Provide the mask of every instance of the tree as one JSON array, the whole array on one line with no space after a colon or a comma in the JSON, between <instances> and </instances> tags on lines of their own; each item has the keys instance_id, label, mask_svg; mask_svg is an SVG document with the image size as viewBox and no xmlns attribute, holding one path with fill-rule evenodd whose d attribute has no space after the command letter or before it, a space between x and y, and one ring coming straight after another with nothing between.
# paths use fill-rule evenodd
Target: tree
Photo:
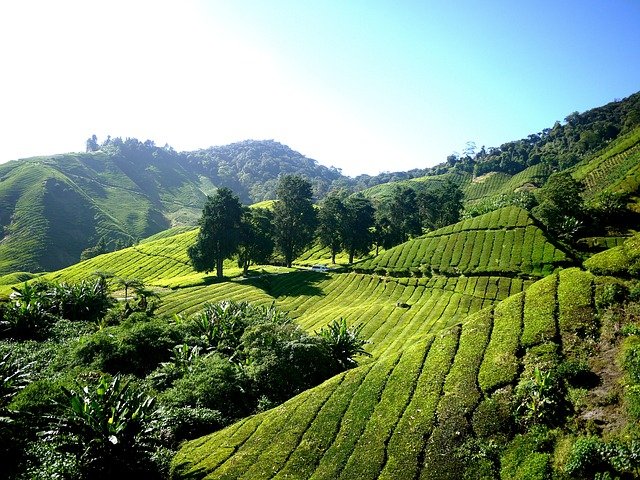
<instances>
[{"instance_id":1,"label":"tree","mask_svg":"<svg viewBox=\"0 0 640 480\"><path fill-rule=\"evenodd\" d=\"M533 215L543 222L551 232L567 240L573 237L581 225L584 208L582 197L583 186L567 172L554 173L537 193L539 205L532 210Z\"/></svg>"},{"instance_id":2,"label":"tree","mask_svg":"<svg viewBox=\"0 0 640 480\"><path fill-rule=\"evenodd\" d=\"M236 253L240 240L240 228L242 213L242 207L238 198L230 189L224 187L217 190L214 196L209 196L203 210L203 214L199 221L200 228L197 238L196 243L188 248L188 255L196 271L210 272L215 267L217 278L223 278L223 261Z\"/></svg>"},{"instance_id":3,"label":"tree","mask_svg":"<svg viewBox=\"0 0 640 480\"><path fill-rule=\"evenodd\" d=\"M349 263L352 264L355 255L364 255L369 253L374 239L372 229L375 224L375 211L370 201L361 195L351 197L346 200L344 205L345 211L342 233L342 242L345 249L349 255Z\"/></svg>"},{"instance_id":4,"label":"tree","mask_svg":"<svg viewBox=\"0 0 640 480\"><path fill-rule=\"evenodd\" d=\"M341 198L336 194L331 193L321 204L318 213L318 237L321 245L330 249L333 263L335 264L335 255L343 249L343 237L344 223L346 212L345 206Z\"/></svg>"},{"instance_id":5,"label":"tree","mask_svg":"<svg viewBox=\"0 0 640 480\"><path fill-rule=\"evenodd\" d=\"M408 240L410 236L418 235L422 232L417 205L416 193L412 188L405 186L397 186L394 191L391 200L381 205L382 215L389 222L389 230L385 238L385 249L399 244Z\"/></svg>"},{"instance_id":6,"label":"tree","mask_svg":"<svg viewBox=\"0 0 640 480\"><path fill-rule=\"evenodd\" d=\"M418 209L421 222L424 227L428 229L437 229L458 222L462 211L464 194L458 185L449 180L436 190L420 192L417 197Z\"/></svg>"},{"instance_id":7,"label":"tree","mask_svg":"<svg viewBox=\"0 0 640 480\"><path fill-rule=\"evenodd\" d=\"M274 229L276 246L279 252L284 256L286 266L291 267L293 261L312 240L316 224L316 214L311 200L312 196L311 184L301 176L287 175L280 178L276 191L277 201L274 206Z\"/></svg>"},{"instance_id":8,"label":"tree","mask_svg":"<svg viewBox=\"0 0 640 480\"><path fill-rule=\"evenodd\" d=\"M267 263L273 253L274 247L274 243L272 235L272 212L266 209L256 208L251 209L247 208L243 214L240 229L240 240L238 250L238 266L243 268L243 275L247 276L249 266L253 263Z\"/></svg>"},{"instance_id":9,"label":"tree","mask_svg":"<svg viewBox=\"0 0 640 480\"><path fill-rule=\"evenodd\" d=\"M99 144L97 140L97 137L94 133L86 142L86 152L94 152L100 149L100 148Z\"/></svg>"}]
</instances>

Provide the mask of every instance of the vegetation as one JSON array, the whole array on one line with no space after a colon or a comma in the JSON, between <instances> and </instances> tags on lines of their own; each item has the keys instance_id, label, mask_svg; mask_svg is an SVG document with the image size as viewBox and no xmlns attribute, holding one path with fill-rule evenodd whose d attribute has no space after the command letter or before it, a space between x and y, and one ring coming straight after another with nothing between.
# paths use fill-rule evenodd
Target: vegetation
<instances>
[{"instance_id":1,"label":"vegetation","mask_svg":"<svg viewBox=\"0 0 640 480\"><path fill-rule=\"evenodd\" d=\"M435 169L396 176L400 184L379 185L355 196L350 189L378 180L336 178L323 184L313 177L281 175L279 185L267 175L253 192L249 171L239 171L241 152L267 173L273 166L267 150L251 142L228 149L184 154L133 139L88 140L86 154L26 161L37 166L24 177L9 175L17 166L3 167L0 220L28 225L35 240L46 239L50 218L59 218L74 246L74 223L64 223L64 213L76 207L83 222L104 221L84 246L86 261L42 276L16 271L0 280L0 460L6 478L104 478L108 477L183 478L634 478L639 475L637 421L640 417L640 287L637 278L640 241L629 233L635 229L637 201L637 95L595 111L570 116L548 132L492 150L470 148ZM209 218L202 218L200 229L177 227L139 242L135 238L150 225L192 217L212 192ZM227 186L246 196L278 188L278 201L247 210ZM282 260L287 264L359 263L326 272L264 265ZM120 188L152 216L117 207L109 193ZM192 254L227 277L197 272L188 249ZM28 242L13 223L5 231ZM33 178L45 189L27 188ZM341 187L313 206L332 187ZM285 156L287 147L270 144ZM35 209L42 197L51 203Z\"/></svg>"},{"instance_id":2,"label":"vegetation","mask_svg":"<svg viewBox=\"0 0 640 480\"><path fill-rule=\"evenodd\" d=\"M237 250L240 242L241 228L242 208L238 198L228 188L220 188L214 196L209 197L204 207L202 216L199 222L200 227L196 243L188 249L188 255L196 271L210 272L215 267L217 278L223 278L223 264L224 260L231 257Z\"/></svg>"},{"instance_id":3,"label":"vegetation","mask_svg":"<svg viewBox=\"0 0 640 480\"><path fill-rule=\"evenodd\" d=\"M310 242L314 235L316 224L316 214L311 201L312 197L311 184L301 177L291 176L283 176L279 182L277 190L277 202L274 206L274 232L276 248L282 254L286 266L291 267L294 260Z\"/></svg>"}]
</instances>

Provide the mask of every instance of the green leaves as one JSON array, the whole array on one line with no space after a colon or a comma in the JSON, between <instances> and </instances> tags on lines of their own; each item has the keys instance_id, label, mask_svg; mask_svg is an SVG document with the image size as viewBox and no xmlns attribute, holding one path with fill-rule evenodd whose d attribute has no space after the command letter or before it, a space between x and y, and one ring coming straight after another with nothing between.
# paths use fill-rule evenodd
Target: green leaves
<instances>
[{"instance_id":1,"label":"green leaves","mask_svg":"<svg viewBox=\"0 0 640 480\"><path fill-rule=\"evenodd\" d=\"M361 334L364 324L348 327L345 319L341 317L339 320L335 320L325 327L320 330L319 335L332 356L338 363L342 369L348 369L357 366L354 356L361 355L371 357L371 354L364 350L364 346L370 342L361 338Z\"/></svg>"},{"instance_id":2,"label":"green leaves","mask_svg":"<svg viewBox=\"0 0 640 480\"><path fill-rule=\"evenodd\" d=\"M150 455L153 444L152 437L152 421L156 414L155 399L140 391L135 390L128 381L117 375L112 378L105 375L99 378L96 383L87 385L78 384L76 389L62 388L64 400L58 402L63 410L59 416L53 418L53 429L45 433L46 437L57 444L60 449L73 452L76 456L80 470L86 478L103 478L110 473L136 471L145 457Z\"/></svg>"}]
</instances>

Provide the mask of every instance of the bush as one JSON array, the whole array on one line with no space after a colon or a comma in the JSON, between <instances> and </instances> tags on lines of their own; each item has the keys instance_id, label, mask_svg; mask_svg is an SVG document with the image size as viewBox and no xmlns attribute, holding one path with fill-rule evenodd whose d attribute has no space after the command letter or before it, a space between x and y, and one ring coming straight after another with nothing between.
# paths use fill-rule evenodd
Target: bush
<instances>
[{"instance_id":1,"label":"bush","mask_svg":"<svg viewBox=\"0 0 640 480\"><path fill-rule=\"evenodd\" d=\"M512 404L512 396L511 387L507 387L498 390L490 397L483 399L474 412L472 420L473 429L476 435L481 438L490 438L499 435L508 435L513 429Z\"/></svg>"},{"instance_id":2,"label":"bush","mask_svg":"<svg viewBox=\"0 0 640 480\"><path fill-rule=\"evenodd\" d=\"M108 292L108 287L105 278L98 278L93 281L84 280L78 283L73 284L63 283L55 284L50 287L47 293L51 300L51 311L63 318L75 321L80 320L95 321L103 317L113 302Z\"/></svg>"},{"instance_id":3,"label":"bush","mask_svg":"<svg viewBox=\"0 0 640 480\"><path fill-rule=\"evenodd\" d=\"M246 392L247 383L243 371L238 367L218 354L213 354L208 356L198 357L194 362L192 369L174 382L173 386L160 395L161 403L173 407L180 407L203 408L220 411L226 418L236 418L251 411L252 399Z\"/></svg>"},{"instance_id":4,"label":"bush","mask_svg":"<svg viewBox=\"0 0 640 480\"><path fill-rule=\"evenodd\" d=\"M505 480L520 479L522 480L547 479L551 478L550 456L548 452L552 449L554 439L551 431L543 427L534 427L525 434L517 435L506 447L501 459L501 468L500 477Z\"/></svg>"},{"instance_id":5,"label":"bush","mask_svg":"<svg viewBox=\"0 0 640 480\"><path fill-rule=\"evenodd\" d=\"M608 463L605 459L603 454L605 450L603 442L599 437L589 437L581 437L577 439L573 446L565 467L565 472L573 476L587 477L592 475L597 472L605 472L609 467Z\"/></svg>"},{"instance_id":6,"label":"bush","mask_svg":"<svg viewBox=\"0 0 640 480\"><path fill-rule=\"evenodd\" d=\"M621 303L625 300L628 292L625 286L618 283L608 283L603 285L598 285L596 292L596 297L595 299L596 307L601 311L616 304Z\"/></svg>"},{"instance_id":7,"label":"bush","mask_svg":"<svg viewBox=\"0 0 640 480\"><path fill-rule=\"evenodd\" d=\"M247 365L246 372L253 384L252 389L256 397L266 397L269 401L279 403L309 388L318 384L344 369L332 347L341 348L335 343L328 345L323 337L319 338L308 334L295 323L271 323L255 324L246 329L242 337L242 343L245 361ZM342 339L333 339L339 343Z\"/></svg>"},{"instance_id":8,"label":"bush","mask_svg":"<svg viewBox=\"0 0 640 480\"><path fill-rule=\"evenodd\" d=\"M105 479L120 476L127 478L134 476L154 477L151 456L154 447L151 427L156 411L153 398L133 388L130 383L117 376L111 378L103 375L96 383L87 385L78 384L74 389L63 388L64 399L61 405L64 411L55 418L50 430L43 433L47 440L58 446L60 451L73 453L82 479Z\"/></svg>"},{"instance_id":9,"label":"bush","mask_svg":"<svg viewBox=\"0 0 640 480\"><path fill-rule=\"evenodd\" d=\"M621 349L622 365L632 383L640 384L640 338L634 335L626 338L623 343Z\"/></svg>"},{"instance_id":10,"label":"bush","mask_svg":"<svg viewBox=\"0 0 640 480\"><path fill-rule=\"evenodd\" d=\"M358 366L354 358L358 355L372 356L364 350L364 346L369 342L360 337L364 324L356 326L348 327L345 318L340 318L339 320L335 320L324 328L318 334L332 358L338 363L342 370L344 370Z\"/></svg>"},{"instance_id":11,"label":"bush","mask_svg":"<svg viewBox=\"0 0 640 480\"><path fill-rule=\"evenodd\" d=\"M182 441L200 437L219 429L226 425L226 421L220 411L206 408L178 407L170 407L159 411L159 422L162 426L159 433L160 439L163 444L175 449Z\"/></svg>"},{"instance_id":12,"label":"bush","mask_svg":"<svg viewBox=\"0 0 640 480\"><path fill-rule=\"evenodd\" d=\"M183 333L177 326L159 318L140 322L129 320L118 327L107 327L81 340L75 349L73 355L78 365L90 365L99 370L111 373L129 373L140 376L146 375L158 366L161 362L169 359L173 347L183 341Z\"/></svg>"}]
</instances>

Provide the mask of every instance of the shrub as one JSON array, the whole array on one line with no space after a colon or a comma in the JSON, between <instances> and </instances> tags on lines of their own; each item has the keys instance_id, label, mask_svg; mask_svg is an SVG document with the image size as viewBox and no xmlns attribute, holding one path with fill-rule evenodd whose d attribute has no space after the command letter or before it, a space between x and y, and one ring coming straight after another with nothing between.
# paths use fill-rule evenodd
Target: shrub
<instances>
[{"instance_id":1,"label":"shrub","mask_svg":"<svg viewBox=\"0 0 640 480\"><path fill-rule=\"evenodd\" d=\"M154 399L135 389L118 375L112 378L103 375L96 384L84 385L79 384L73 389L63 389L64 397L62 413L54 418L50 430L44 433L46 439L56 445L62 451L69 451L75 456L81 478L104 479L120 476L127 478L137 474L149 478L153 471L151 464L151 453L153 449L153 441L151 425L156 412Z\"/></svg>"},{"instance_id":2,"label":"shrub","mask_svg":"<svg viewBox=\"0 0 640 480\"><path fill-rule=\"evenodd\" d=\"M597 472L602 472L607 470L609 466L604 456L605 450L603 441L599 438L590 436L588 437L581 437L577 439L572 448L569 457L565 466L565 472L573 476L579 476L584 477L592 475Z\"/></svg>"},{"instance_id":3,"label":"shrub","mask_svg":"<svg viewBox=\"0 0 640 480\"><path fill-rule=\"evenodd\" d=\"M318 384L344 369L322 338L309 335L294 322L287 323L265 323L254 325L246 329L242 339L242 344L247 366L245 370L253 385L253 390L256 397L265 397L273 402L279 403L302 391Z\"/></svg>"},{"instance_id":4,"label":"shrub","mask_svg":"<svg viewBox=\"0 0 640 480\"><path fill-rule=\"evenodd\" d=\"M175 449L182 441L200 437L219 429L224 426L226 422L220 411L206 408L178 407L171 407L160 410L159 415L159 422L161 426L159 433L159 437L163 444Z\"/></svg>"},{"instance_id":5,"label":"shrub","mask_svg":"<svg viewBox=\"0 0 640 480\"><path fill-rule=\"evenodd\" d=\"M325 347L329 352L331 357L335 359L342 369L349 369L358 365L354 358L358 355L372 356L364 350L364 345L370 343L360 337L364 324L348 327L345 318L340 318L339 320L335 320L326 327L322 328L318 335L322 340Z\"/></svg>"},{"instance_id":6,"label":"shrub","mask_svg":"<svg viewBox=\"0 0 640 480\"><path fill-rule=\"evenodd\" d=\"M474 412L472 420L473 429L476 435L481 438L488 438L503 434L509 434L513 428L512 405L512 387L507 387L498 390L490 397L483 399Z\"/></svg>"},{"instance_id":7,"label":"shrub","mask_svg":"<svg viewBox=\"0 0 640 480\"><path fill-rule=\"evenodd\" d=\"M640 338L634 335L626 338L623 343L621 350L622 364L632 383L639 384L640 382Z\"/></svg>"},{"instance_id":8,"label":"shrub","mask_svg":"<svg viewBox=\"0 0 640 480\"><path fill-rule=\"evenodd\" d=\"M218 354L213 354L208 356L199 357L194 361L193 368L174 382L173 386L160 395L161 402L171 407L180 407L203 408L220 411L226 417L235 418L250 411L251 403L251 397L246 392L246 379L241 369Z\"/></svg>"},{"instance_id":9,"label":"shrub","mask_svg":"<svg viewBox=\"0 0 640 480\"><path fill-rule=\"evenodd\" d=\"M517 435L506 447L501 459L501 466L500 477L503 479L522 479L520 480L546 479L550 478L550 456L548 452L552 449L553 435L549 430L543 427L534 427L525 434Z\"/></svg>"},{"instance_id":10,"label":"shrub","mask_svg":"<svg viewBox=\"0 0 640 480\"><path fill-rule=\"evenodd\" d=\"M623 302L627 295L627 289L622 285L618 283L607 283L603 285L598 285L596 292L596 299L595 297L596 306L600 311L619 303Z\"/></svg>"},{"instance_id":11,"label":"shrub","mask_svg":"<svg viewBox=\"0 0 640 480\"><path fill-rule=\"evenodd\" d=\"M95 321L104 316L113 301L108 292L108 287L105 279L100 277L92 281L85 280L74 284L64 283L55 284L50 287L47 293L51 300L51 311L63 318L76 321L78 320Z\"/></svg>"},{"instance_id":12,"label":"shrub","mask_svg":"<svg viewBox=\"0 0 640 480\"><path fill-rule=\"evenodd\" d=\"M0 329L0 333L6 336L18 339L43 338L47 335L49 327L55 320L50 310L50 303L46 293L47 285L38 283L34 284L25 283L22 289L12 287L14 291L10 297L10 302L4 307Z\"/></svg>"},{"instance_id":13,"label":"shrub","mask_svg":"<svg viewBox=\"0 0 640 480\"><path fill-rule=\"evenodd\" d=\"M74 350L73 355L77 364L82 365L90 365L99 370L111 373L130 373L143 377L154 369L163 361L168 360L173 347L183 341L183 332L175 325L170 324L166 321L161 319L153 319L148 321L134 322L129 320L120 326L105 328L81 340Z\"/></svg>"}]
</instances>

